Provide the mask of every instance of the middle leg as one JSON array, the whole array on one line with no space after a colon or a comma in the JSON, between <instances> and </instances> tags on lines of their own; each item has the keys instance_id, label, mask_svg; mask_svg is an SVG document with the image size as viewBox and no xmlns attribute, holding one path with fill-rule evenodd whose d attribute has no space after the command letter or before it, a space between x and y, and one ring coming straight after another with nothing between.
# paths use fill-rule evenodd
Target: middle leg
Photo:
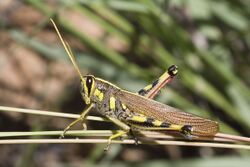
<instances>
[{"instance_id":1,"label":"middle leg","mask_svg":"<svg viewBox=\"0 0 250 167\"><path fill-rule=\"evenodd\" d=\"M108 138L108 142L106 148L103 149L105 150L106 152L109 148L112 140L116 138L121 137L121 136L130 132L130 127L126 124L122 122L118 119L111 117L107 117L107 118L121 128L122 128L122 131L118 132L115 134L114 134Z\"/></svg>"}]
</instances>

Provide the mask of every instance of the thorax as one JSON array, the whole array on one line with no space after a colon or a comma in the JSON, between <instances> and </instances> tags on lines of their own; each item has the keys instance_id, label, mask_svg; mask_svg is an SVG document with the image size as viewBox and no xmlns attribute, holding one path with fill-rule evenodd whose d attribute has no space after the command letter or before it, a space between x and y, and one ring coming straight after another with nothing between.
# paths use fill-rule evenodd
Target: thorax
<instances>
[{"instance_id":1,"label":"thorax","mask_svg":"<svg viewBox=\"0 0 250 167\"><path fill-rule=\"evenodd\" d=\"M122 119L129 115L129 111L130 112L127 107L123 104L121 99L119 99L116 95L122 90L116 86L112 84L107 83L107 81L99 81L97 80L96 84L96 88L92 97L92 101L95 103L95 107L97 111L101 113L102 115L107 116L113 117L115 118Z\"/></svg>"}]
</instances>

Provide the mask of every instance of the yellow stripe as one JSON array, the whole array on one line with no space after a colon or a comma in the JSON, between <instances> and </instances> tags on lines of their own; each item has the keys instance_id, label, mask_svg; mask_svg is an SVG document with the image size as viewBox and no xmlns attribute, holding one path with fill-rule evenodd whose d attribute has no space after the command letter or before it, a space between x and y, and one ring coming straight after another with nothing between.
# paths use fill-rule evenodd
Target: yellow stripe
<instances>
[{"instance_id":1,"label":"yellow stripe","mask_svg":"<svg viewBox=\"0 0 250 167\"><path fill-rule=\"evenodd\" d=\"M98 97L100 94L101 93L100 90L96 89L94 93L95 94L93 95Z\"/></svg>"},{"instance_id":2,"label":"yellow stripe","mask_svg":"<svg viewBox=\"0 0 250 167\"><path fill-rule=\"evenodd\" d=\"M122 109L125 110L128 108L126 106L123 102L122 104Z\"/></svg>"},{"instance_id":3,"label":"yellow stripe","mask_svg":"<svg viewBox=\"0 0 250 167\"><path fill-rule=\"evenodd\" d=\"M152 84L148 85L144 88L142 88L146 91L150 90L152 88Z\"/></svg>"},{"instance_id":4,"label":"yellow stripe","mask_svg":"<svg viewBox=\"0 0 250 167\"><path fill-rule=\"evenodd\" d=\"M90 91L90 95L89 96L93 95L93 91L95 90L95 79L92 79L92 82ZM96 78L94 76L91 77Z\"/></svg>"},{"instance_id":5,"label":"yellow stripe","mask_svg":"<svg viewBox=\"0 0 250 167\"><path fill-rule=\"evenodd\" d=\"M159 83L163 81L170 76L167 71L166 73L165 71L165 73L161 75L159 79Z\"/></svg>"},{"instance_id":6,"label":"yellow stripe","mask_svg":"<svg viewBox=\"0 0 250 167\"><path fill-rule=\"evenodd\" d=\"M178 71L177 69L173 71L174 76L175 75L179 72Z\"/></svg>"},{"instance_id":7,"label":"yellow stripe","mask_svg":"<svg viewBox=\"0 0 250 167\"><path fill-rule=\"evenodd\" d=\"M134 116L130 119L133 121L138 122L142 122L140 123L146 122L147 118L146 117L138 116Z\"/></svg>"},{"instance_id":8,"label":"yellow stripe","mask_svg":"<svg viewBox=\"0 0 250 167\"><path fill-rule=\"evenodd\" d=\"M104 97L104 95L100 90L96 89L94 93L94 96L98 97L99 101L102 101Z\"/></svg>"},{"instance_id":9,"label":"yellow stripe","mask_svg":"<svg viewBox=\"0 0 250 167\"><path fill-rule=\"evenodd\" d=\"M83 84L84 90L84 94L85 92L86 96L89 96L88 91L88 89L86 85L86 80L84 80Z\"/></svg>"},{"instance_id":10,"label":"yellow stripe","mask_svg":"<svg viewBox=\"0 0 250 167\"><path fill-rule=\"evenodd\" d=\"M156 120L151 123L155 126L159 126L163 123L160 121Z\"/></svg>"},{"instance_id":11,"label":"yellow stripe","mask_svg":"<svg viewBox=\"0 0 250 167\"><path fill-rule=\"evenodd\" d=\"M116 103L116 99L114 97L110 97L109 103L111 111L112 110L114 110L116 106L115 101Z\"/></svg>"},{"instance_id":12,"label":"yellow stripe","mask_svg":"<svg viewBox=\"0 0 250 167\"><path fill-rule=\"evenodd\" d=\"M172 124L171 123L170 128L174 130L180 131L183 126L184 125L178 125Z\"/></svg>"},{"instance_id":13,"label":"yellow stripe","mask_svg":"<svg viewBox=\"0 0 250 167\"><path fill-rule=\"evenodd\" d=\"M104 97L104 94L101 92L98 97L100 102L101 101L102 101Z\"/></svg>"}]
</instances>

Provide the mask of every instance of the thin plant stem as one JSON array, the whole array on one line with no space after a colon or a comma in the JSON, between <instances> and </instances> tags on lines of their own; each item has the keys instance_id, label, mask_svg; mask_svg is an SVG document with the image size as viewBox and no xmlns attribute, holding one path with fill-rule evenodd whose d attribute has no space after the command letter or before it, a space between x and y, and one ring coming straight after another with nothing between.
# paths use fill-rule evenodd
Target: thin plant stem
<instances>
[{"instance_id":1,"label":"thin plant stem","mask_svg":"<svg viewBox=\"0 0 250 167\"><path fill-rule=\"evenodd\" d=\"M29 114L42 115L51 116L67 118L73 118L75 119L80 117L80 115L79 114L75 114L63 113L51 111L40 110L28 109L18 108L12 107L0 106L0 111L12 112L23 113ZM86 118L87 120L100 121L107 121L109 120L99 117L91 116L87 116Z\"/></svg>"},{"instance_id":2,"label":"thin plant stem","mask_svg":"<svg viewBox=\"0 0 250 167\"><path fill-rule=\"evenodd\" d=\"M68 118L75 118L73 119L79 118L80 115L76 114L72 114L56 112L40 110L27 109L17 108L12 107L0 106L0 111L13 112L42 115L61 117ZM203 140L215 142L243 142L250 143L250 138L246 137L239 136L221 133L217 133L215 136L211 137L196 137L192 139L192 141L199 140ZM0 132L0 137L9 137L20 136L51 135L59 135L63 132L61 131L42 131L38 132ZM91 130L86 131L71 131L67 132L67 135L88 136L97 136L95 137L102 136L108 136L112 135L115 131L103 130ZM156 132L142 131L138 131L138 134L146 137L162 139L183 139L183 138L172 136L174 135L169 135L165 133ZM87 117L88 120L101 121L108 121L105 119L100 117L88 116Z\"/></svg>"},{"instance_id":3,"label":"thin plant stem","mask_svg":"<svg viewBox=\"0 0 250 167\"><path fill-rule=\"evenodd\" d=\"M96 137L106 137L110 136L115 133L119 132L119 130L71 130L66 133L67 136L74 136L81 137L79 136L91 137L95 136ZM31 132L0 132L0 138L13 137L37 136L59 136L61 135L63 131L35 131ZM179 140L183 139L182 137L175 134L170 134L158 132L148 131L135 131L134 134L138 137L144 137L157 139L174 140L174 139ZM204 141L223 142L237 142L242 141L237 138L235 139L232 137L230 138L231 135L227 136L227 134L222 134L221 132L221 134L211 138L212 137L197 137L192 139L192 141ZM123 135L123 137L128 137L128 135ZM249 138L244 139L246 140L250 140Z\"/></svg>"},{"instance_id":4,"label":"thin plant stem","mask_svg":"<svg viewBox=\"0 0 250 167\"><path fill-rule=\"evenodd\" d=\"M73 144L80 143L101 143L105 144L107 143L107 139L80 139L76 138L78 139L16 139L0 140L0 144L53 144L51 143L60 144L70 144L75 143ZM231 144L221 143L198 142L175 141L157 140L156 140L152 140L154 141L139 141L138 145L139 144L143 144L158 145L168 145L187 146L206 147L223 148L242 149L250 150L250 145ZM112 143L115 144L135 144L135 141L130 139L125 139L127 140L113 140Z\"/></svg>"}]
</instances>

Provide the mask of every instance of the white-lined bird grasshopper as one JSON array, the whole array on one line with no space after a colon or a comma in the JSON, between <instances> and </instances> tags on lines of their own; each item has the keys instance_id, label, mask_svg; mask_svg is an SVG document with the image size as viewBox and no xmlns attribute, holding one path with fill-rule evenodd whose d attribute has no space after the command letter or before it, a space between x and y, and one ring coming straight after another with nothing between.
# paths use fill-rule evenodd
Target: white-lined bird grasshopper
<instances>
[{"instance_id":1,"label":"white-lined bird grasshopper","mask_svg":"<svg viewBox=\"0 0 250 167\"><path fill-rule=\"evenodd\" d=\"M65 133L74 125L81 120L83 121L90 110L94 108L111 121L117 125L123 130L109 137L106 149L107 150L112 140L130 132L134 129L157 131L177 131L187 138L191 138L193 136L214 136L219 130L219 126L217 122L194 115L152 100L162 87L174 78L178 71L175 65L171 66L160 78L137 93L132 93L122 89L109 82L99 78L97 78L92 75L82 75L78 67L72 52L68 44L64 42L53 20L51 20L64 47L81 79L81 84L82 88L81 92L83 99L87 106L81 114L81 116L64 129L64 131L60 137L64 137Z\"/></svg>"}]
</instances>

